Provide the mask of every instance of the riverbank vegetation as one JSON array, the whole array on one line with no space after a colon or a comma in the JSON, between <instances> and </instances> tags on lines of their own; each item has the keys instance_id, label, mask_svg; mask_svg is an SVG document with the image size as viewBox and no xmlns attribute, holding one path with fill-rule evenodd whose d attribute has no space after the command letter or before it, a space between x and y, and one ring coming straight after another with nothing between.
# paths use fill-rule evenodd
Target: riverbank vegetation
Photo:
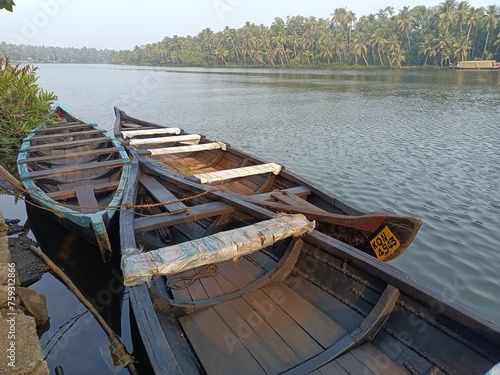
<instances>
[{"instance_id":1,"label":"riverbank vegetation","mask_svg":"<svg viewBox=\"0 0 500 375\"><path fill-rule=\"evenodd\" d=\"M36 72L37 68L30 65L11 65L8 59L0 59L0 147L5 148L18 148L23 138L37 125L46 120L51 106L57 98L53 93L46 91L38 87Z\"/></svg>"},{"instance_id":2,"label":"riverbank vegetation","mask_svg":"<svg viewBox=\"0 0 500 375\"><path fill-rule=\"evenodd\" d=\"M412 8L405 6L396 14L393 7L387 7L374 14L358 17L346 8L338 8L327 18L295 16L284 19L276 18L269 27L248 22L239 29L226 27L223 31L215 32L207 27L196 36L167 36L162 41L113 53L110 62L139 65L248 66L268 66L307 67L351 64L355 65L394 67L425 65L446 66L457 61L479 59L492 59L499 56L500 36L500 8L495 5L477 8L464 1L446 0L438 5L432 7L418 6Z\"/></svg>"},{"instance_id":3,"label":"riverbank vegetation","mask_svg":"<svg viewBox=\"0 0 500 375\"><path fill-rule=\"evenodd\" d=\"M93 64L110 62L109 61L113 51L107 49L103 50L98 50L94 48L77 48L59 47L43 46L17 45L0 42L0 57L9 57L11 61L37 63L89 63Z\"/></svg>"}]
</instances>

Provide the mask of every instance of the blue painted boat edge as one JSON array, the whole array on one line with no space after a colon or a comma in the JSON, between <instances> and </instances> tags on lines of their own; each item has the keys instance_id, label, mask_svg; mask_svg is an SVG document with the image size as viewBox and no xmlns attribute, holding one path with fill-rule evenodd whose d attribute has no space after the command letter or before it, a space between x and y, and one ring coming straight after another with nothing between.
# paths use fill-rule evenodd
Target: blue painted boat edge
<instances>
[{"instance_id":1,"label":"blue painted boat edge","mask_svg":"<svg viewBox=\"0 0 500 375\"><path fill-rule=\"evenodd\" d=\"M112 199L106 208L95 213L90 214L86 213L82 213L60 204L38 188L30 176L27 164L18 162L27 159L29 145L31 139L43 125L39 125L24 138L17 160L18 169L21 181L28 193L37 204L48 209L64 226L72 226L64 221L69 221L80 227L84 228L84 231L79 231L88 241L96 243L100 248L103 258L105 253L111 250L107 228L110 222L121 204L125 187L127 183L130 172L131 164L130 159L126 151L119 141L111 134L106 134L114 146L118 148L120 156L123 162L122 171L118 187ZM75 116L63 106L59 104L53 104L51 111L56 111L59 107L77 120L91 124L95 129L104 130L96 124L87 122L79 117ZM90 236L89 231L94 235Z\"/></svg>"}]
</instances>

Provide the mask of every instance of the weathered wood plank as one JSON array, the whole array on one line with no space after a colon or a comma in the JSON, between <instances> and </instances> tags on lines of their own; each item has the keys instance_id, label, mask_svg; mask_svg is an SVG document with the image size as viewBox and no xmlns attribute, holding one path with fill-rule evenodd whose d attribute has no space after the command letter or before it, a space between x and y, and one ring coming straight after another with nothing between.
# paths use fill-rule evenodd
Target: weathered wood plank
<instances>
[{"instance_id":1,"label":"weathered wood plank","mask_svg":"<svg viewBox=\"0 0 500 375\"><path fill-rule=\"evenodd\" d=\"M183 209L187 207L184 203L178 201L178 197L176 196L152 176L143 174L139 179L139 183L159 202L172 202L164 205L164 207L170 212Z\"/></svg>"},{"instance_id":2,"label":"weathered wood plank","mask_svg":"<svg viewBox=\"0 0 500 375\"><path fill-rule=\"evenodd\" d=\"M61 148L66 149L79 146L87 146L87 145L111 142L111 139L108 137L96 137L96 138L68 141L56 143L27 146L27 150L29 152L48 149L52 149Z\"/></svg>"},{"instance_id":3,"label":"weathered wood plank","mask_svg":"<svg viewBox=\"0 0 500 375\"><path fill-rule=\"evenodd\" d=\"M276 283L265 287L261 289L276 303L310 335L321 345L325 348L329 347L343 337L348 333L345 329L311 304L282 283Z\"/></svg>"},{"instance_id":4,"label":"weathered wood plank","mask_svg":"<svg viewBox=\"0 0 500 375\"><path fill-rule=\"evenodd\" d=\"M174 354L168 342L165 337L156 315L147 290L146 284L129 288L131 295L130 301L138 325L138 329L141 335L143 343L150 357L150 361L156 374L172 375L181 373L176 361Z\"/></svg>"},{"instance_id":5,"label":"weathered wood plank","mask_svg":"<svg viewBox=\"0 0 500 375\"><path fill-rule=\"evenodd\" d=\"M20 164L26 163L43 162L49 162L64 159L81 158L79 157L98 155L104 155L116 153L119 151L119 147L112 147L108 148L104 148L85 151L65 153L56 153L49 155L33 157L29 156L25 159L17 161Z\"/></svg>"},{"instance_id":6,"label":"weathered wood plank","mask_svg":"<svg viewBox=\"0 0 500 375\"><path fill-rule=\"evenodd\" d=\"M71 166L38 171L29 172L32 179L36 179L52 177L67 175L73 175L78 174L84 171L93 171L97 169L104 168L109 169L113 168L122 167L124 163L122 159L114 159L114 160L103 162L96 162L81 164L77 166Z\"/></svg>"},{"instance_id":7,"label":"weathered wood plank","mask_svg":"<svg viewBox=\"0 0 500 375\"><path fill-rule=\"evenodd\" d=\"M259 314L294 351L301 359L305 360L319 353L323 350L321 346L302 328L286 313L266 294L260 290L242 296Z\"/></svg>"},{"instance_id":8,"label":"weathered wood plank","mask_svg":"<svg viewBox=\"0 0 500 375\"><path fill-rule=\"evenodd\" d=\"M328 375L332 374L339 375L351 375L335 361L332 361L318 369L319 372L324 375Z\"/></svg>"},{"instance_id":9,"label":"weathered wood plank","mask_svg":"<svg viewBox=\"0 0 500 375\"><path fill-rule=\"evenodd\" d=\"M221 215L233 212L233 208L225 204L218 202L212 202L210 203L202 204L197 206L193 206L179 213L172 213L171 215L159 214L141 218L134 219L135 234L164 227L190 222L204 218Z\"/></svg>"},{"instance_id":10,"label":"weathered wood plank","mask_svg":"<svg viewBox=\"0 0 500 375\"><path fill-rule=\"evenodd\" d=\"M214 308L239 339L261 366L268 374L277 374L296 364L301 362L301 359L261 316L243 299L239 298L216 306Z\"/></svg>"},{"instance_id":11,"label":"weathered wood plank","mask_svg":"<svg viewBox=\"0 0 500 375\"><path fill-rule=\"evenodd\" d=\"M38 133L59 132L63 130L82 128L92 128L95 126L92 124L77 122L67 122L69 123L64 123L51 125L47 125L45 128L41 128L37 130L37 134Z\"/></svg>"},{"instance_id":12,"label":"weathered wood plank","mask_svg":"<svg viewBox=\"0 0 500 375\"><path fill-rule=\"evenodd\" d=\"M76 197L75 188L69 188L71 189L66 189L56 192L47 193L47 195L56 200L68 199ZM116 190L119 185L119 181L112 181L112 182L95 185L93 185L94 191L95 193L99 193Z\"/></svg>"},{"instance_id":13,"label":"weathered wood plank","mask_svg":"<svg viewBox=\"0 0 500 375\"><path fill-rule=\"evenodd\" d=\"M80 208L81 213L90 213L95 212L99 210L98 206L99 206L95 196L93 186L91 185L84 185L75 187L75 192Z\"/></svg>"},{"instance_id":14,"label":"weathered wood plank","mask_svg":"<svg viewBox=\"0 0 500 375\"><path fill-rule=\"evenodd\" d=\"M350 374L376 375L372 371L362 363L351 353L347 353L336 360L336 362L345 370Z\"/></svg>"},{"instance_id":15,"label":"weathered wood plank","mask_svg":"<svg viewBox=\"0 0 500 375\"><path fill-rule=\"evenodd\" d=\"M248 350L215 310L214 308L209 308L183 317L179 319L186 334L204 367L205 371L210 375L214 374L227 375L242 374L240 375L267 374Z\"/></svg>"},{"instance_id":16,"label":"weathered wood plank","mask_svg":"<svg viewBox=\"0 0 500 375\"><path fill-rule=\"evenodd\" d=\"M399 366L395 363L386 355L377 349L372 343L367 343L351 350L351 353L363 364L377 375L383 375L387 374L396 375L406 375L409 373L407 371Z\"/></svg>"},{"instance_id":17,"label":"weathered wood plank","mask_svg":"<svg viewBox=\"0 0 500 375\"><path fill-rule=\"evenodd\" d=\"M105 133L106 131L102 129L92 129L94 130L89 130L73 132L69 132L65 133L61 132L55 134L41 135L36 135L31 138L32 141L44 141L54 139L58 139L58 138L62 139L70 137L86 137Z\"/></svg>"}]
</instances>

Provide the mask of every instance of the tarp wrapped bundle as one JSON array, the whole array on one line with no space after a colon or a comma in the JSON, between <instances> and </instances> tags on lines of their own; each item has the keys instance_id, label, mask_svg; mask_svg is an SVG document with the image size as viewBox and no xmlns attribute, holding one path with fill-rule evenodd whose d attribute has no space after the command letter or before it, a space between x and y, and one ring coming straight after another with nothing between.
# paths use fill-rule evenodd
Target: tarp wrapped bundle
<instances>
[{"instance_id":1,"label":"tarp wrapped bundle","mask_svg":"<svg viewBox=\"0 0 500 375\"><path fill-rule=\"evenodd\" d=\"M137 285L150 281L153 275L169 275L185 271L203 265L220 262L252 253L272 245L276 242L291 236L297 237L314 230L314 222L309 221L303 214L285 214L272 219L263 221L256 224L211 235L206 237L144 253L136 249L122 249L121 267L123 272L124 283L127 287Z\"/></svg>"}]
</instances>

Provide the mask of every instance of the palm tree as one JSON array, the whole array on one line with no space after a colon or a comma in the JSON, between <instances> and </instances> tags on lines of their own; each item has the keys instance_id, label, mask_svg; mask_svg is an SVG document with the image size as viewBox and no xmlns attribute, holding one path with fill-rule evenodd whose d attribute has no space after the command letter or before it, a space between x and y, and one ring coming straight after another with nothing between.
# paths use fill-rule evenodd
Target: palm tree
<instances>
[{"instance_id":1,"label":"palm tree","mask_svg":"<svg viewBox=\"0 0 500 375\"><path fill-rule=\"evenodd\" d=\"M461 36L453 45L453 57L462 61L466 60L469 53L470 48L469 41L465 36Z\"/></svg>"},{"instance_id":2,"label":"palm tree","mask_svg":"<svg viewBox=\"0 0 500 375\"><path fill-rule=\"evenodd\" d=\"M239 60L239 54L238 49L236 46L237 34L236 30L227 26L224 28L223 33L226 42L230 43L231 46L237 63Z\"/></svg>"},{"instance_id":3,"label":"palm tree","mask_svg":"<svg viewBox=\"0 0 500 375\"><path fill-rule=\"evenodd\" d=\"M463 26L466 25L468 15L471 8L468 1L460 1L457 6L456 13L457 17L457 21L459 25L460 29L460 36L464 35L463 34Z\"/></svg>"},{"instance_id":4,"label":"palm tree","mask_svg":"<svg viewBox=\"0 0 500 375\"><path fill-rule=\"evenodd\" d=\"M347 8L336 8L332 14L331 13L332 20L331 18L332 25L335 31L345 35L346 28L347 22Z\"/></svg>"},{"instance_id":5,"label":"palm tree","mask_svg":"<svg viewBox=\"0 0 500 375\"><path fill-rule=\"evenodd\" d=\"M488 44L490 33L494 31L497 28L498 24L498 19L499 7L495 5L489 5L486 10L484 21L485 28L487 32L482 58L484 59L485 55L487 51Z\"/></svg>"},{"instance_id":6,"label":"palm tree","mask_svg":"<svg viewBox=\"0 0 500 375\"><path fill-rule=\"evenodd\" d=\"M494 43L494 45L496 48L497 51L500 47L500 31L497 36L497 40Z\"/></svg>"},{"instance_id":7,"label":"palm tree","mask_svg":"<svg viewBox=\"0 0 500 375\"><path fill-rule=\"evenodd\" d=\"M202 40L208 47L210 52L212 53L215 36L214 32L209 28L205 28L201 33L200 36Z\"/></svg>"},{"instance_id":8,"label":"palm tree","mask_svg":"<svg viewBox=\"0 0 500 375\"><path fill-rule=\"evenodd\" d=\"M301 45L301 37L294 29L289 36L287 40L288 44L292 46L293 50L293 55L295 59L295 60L299 60L298 54L297 51L298 47Z\"/></svg>"},{"instance_id":9,"label":"palm tree","mask_svg":"<svg viewBox=\"0 0 500 375\"><path fill-rule=\"evenodd\" d=\"M359 32L355 34L353 42L352 51L355 61L355 65L358 65L358 59L361 55L366 65L369 66L366 56L366 54L368 50L367 44L365 42L364 37L362 33Z\"/></svg>"},{"instance_id":10,"label":"palm tree","mask_svg":"<svg viewBox=\"0 0 500 375\"><path fill-rule=\"evenodd\" d=\"M434 48L435 43L433 35L429 34L426 34L423 41L420 45L420 47L418 53L426 56L425 57L424 65L426 65L429 57L431 57L435 56L436 52Z\"/></svg>"},{"instance_id":11,"label":"palm tree","mask_svg":"<svg viewBox=\"0 0 500 375\"><path fill-rule=\"evenodd\" d=\"M386 48L385 53L386 51L386 57L391 67L393 67L393 56L401 51L401 48L400 43L396 34L392 34L386 43Z\"/></svg>"},{"instance_id":12,"label":"palm tree","mask_svg":"<svg viewBox=\"0 0 500 375\"><path fill-rule=\"evenodd\" d=\"M348 44L352 43L351 42L351 37L352 31L357 20L357 18L354 12L350 11L348 11L346 15L346 20L348 27Z\"/></svg>"},{"instance_id":13,"label":"palm tree","mask_svg":"<svg viewBox=\"0 0 500 375\"><path fill-rule=\"evenodd\" d=\"M372 36L372 37L370 41L371 46L373 51L374 50L376 49L380 63L383 67L384 63L382 57L381 51L382 51L387 41L385 37L385 33L383 29L379 28L378 27Z\"/></svg>"},{"instance_id":14,"label":"palm tree","mask_svg":"<svg viewBox=\"0 0 500 375\"><path fill-rule=\"evenodd\" d=\"M398 29L400 32L406 35L408 46L408 50L411 51L410 38L410 34L413 30L414 24L415 19L408 6L404 6L400 11L397 17Z\"/></svg>"}]
</instances>

